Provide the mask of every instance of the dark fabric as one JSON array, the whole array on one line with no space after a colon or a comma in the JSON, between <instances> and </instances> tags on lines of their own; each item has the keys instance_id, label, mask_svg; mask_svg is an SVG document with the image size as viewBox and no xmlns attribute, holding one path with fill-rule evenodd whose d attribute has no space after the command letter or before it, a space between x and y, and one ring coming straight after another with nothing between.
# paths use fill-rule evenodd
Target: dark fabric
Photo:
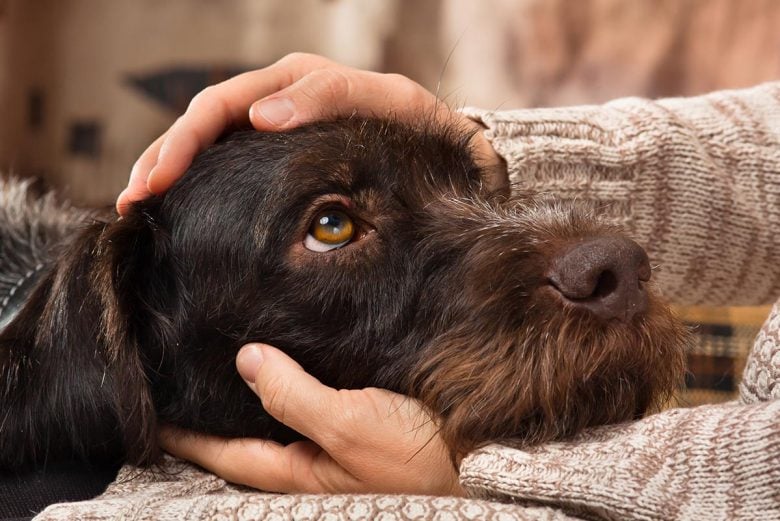
<instances>
[{"instance_id":1,"label":"dark fabric","mask_svg":"<svg viewBox=\"0 0 780 521\"><path fill-rule=\"evenodd\" d=\"M119 467L99 468L70 463L50 465L45 469L16 474L0 472L0 521L29 519L49 505L60 502L77 501L89 499L101 494L115 478Z\"/></svg>"},{"instance_id":2,"label":"dark fabric","mask_svg":"<svg viewBox=\"0 0 780 521\"><path fill-rule=\"evenodd\" d=\"M697 406L705 404L725 402L739 398L739 385L749 352L765 318L769 313L769 308L755 308L755 311L745 312L745 308L691 308L692 312L682 307L679 311L684 318L691 312L697 320L686 320L687 325L694 331L694 342L688 354L687 360L688 364L684 391L668 406Z\"/></svg>"},{"instance_id":3,"label":"dark fabric","mask_svg":"<svg viewBox=\"0 0 780 521\"><path fill-rule=\"evenodd\" d=\"M2 331L15 317L26 303L29 295L35 287L40 278L40 271L43 266L39 264L29 271L23 276L9 285L9 278L6 276L0 277L0 331Z\"/></svg>"}]
</instances>

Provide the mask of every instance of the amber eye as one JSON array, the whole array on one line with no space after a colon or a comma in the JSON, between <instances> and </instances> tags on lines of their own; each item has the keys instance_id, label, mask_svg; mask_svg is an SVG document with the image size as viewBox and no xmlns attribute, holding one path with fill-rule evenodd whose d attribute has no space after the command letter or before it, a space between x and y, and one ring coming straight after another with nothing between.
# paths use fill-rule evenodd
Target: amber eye
<instances>
[{"instance_id":1,"label":"amber eye","mask_svg":"<svg viewBox=\"0 0 780 521\"><path fill-rule=\"evenodd\" d=\"M350 242L354 235L355 231L355 227L351 218L342 211L330 209L319 212L315 217L304 241L305 248L317 252L324 252L339 248Z\"/></svg>"}]
</instances>

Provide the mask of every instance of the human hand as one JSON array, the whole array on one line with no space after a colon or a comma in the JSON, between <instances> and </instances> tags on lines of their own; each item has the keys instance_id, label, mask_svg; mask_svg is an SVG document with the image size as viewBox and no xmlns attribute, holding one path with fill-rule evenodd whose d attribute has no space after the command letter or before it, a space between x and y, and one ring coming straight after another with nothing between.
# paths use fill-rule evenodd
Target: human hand
<instances>
[{"instance_id":1,"label":"human hand","mask_svg":"<svg viewBox=\"0 0 780 521\"><path fill-rule=\"evenodd\" d=\"M450 110L446 105L414 81L397 74L383 74L346 67L316 55L294 53L263 69L242 74L219 84L207 88L193 98L186 112L169 129L144 151L133 167L128 186L118 197L117 209L122 215L130 203L167 190L185 171L197 153L208 147L228 128L252 125L255 129L267 131L285 130L310 122L349 116L390 116L412 122L428 117L462 124L464 128L476 130L473 141L478 162L486 169L488 186L499 188L507 186L505 165L482 134L482 127L475 122Z\"/></svg>"},{"instance_id":2,"label":"human hand","mask_svg":"<svg viewBox=\"0 0 780 521\"><path fill-rule=\"evenodd\" d=\"M225 439L193 433L167 427L161 432L160 443L167 452L197 464L229 481L272 492L337 493L404 493L434 495L463 495L448 449L437 434L437 425L420 405L410 398L381 389L337 390L323 385L282 352L269 346L250 344L239 352L236 365L242 377L260 398L264 409L276 419L311 439L284 446L268 440L250 439Z\"/></svg>"}]
</instances>

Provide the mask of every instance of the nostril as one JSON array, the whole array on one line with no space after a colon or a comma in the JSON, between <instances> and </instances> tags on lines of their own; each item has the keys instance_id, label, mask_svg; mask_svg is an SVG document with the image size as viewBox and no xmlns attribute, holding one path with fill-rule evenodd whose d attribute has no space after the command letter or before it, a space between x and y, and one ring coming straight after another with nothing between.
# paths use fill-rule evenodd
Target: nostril
<instances>
[{"instance_id":1,"label":"nostril","mask_svg":"<svg viewBox=\"0 0 780 521\"><path fill-rule=\"evenodd\" d=\"M618 278L612 271L606 270L599 275L593 292L590 298L603 298L611 294L617 290L618 286Z\"/></svg>"}]
</instances>

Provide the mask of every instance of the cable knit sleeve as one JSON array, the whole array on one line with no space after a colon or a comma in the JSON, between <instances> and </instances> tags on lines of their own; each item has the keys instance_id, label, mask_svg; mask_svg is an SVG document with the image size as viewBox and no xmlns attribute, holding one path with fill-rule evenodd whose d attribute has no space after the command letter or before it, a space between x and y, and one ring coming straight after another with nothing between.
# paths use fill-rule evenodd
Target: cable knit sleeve
<instances>
[{"instance_id":1,"label":"cable knit sleeve","mask_svg":"<svg viewBox=\"0 0 780 521\"><path fill-rule=\"evenodd\" d=\"M703 97L654 101L629 97L599 106L492 112L465 108L464 112L487 127L485 135L506 160L513 185L565 199L577 199L622 224L646 248L652 261L660 267L653 273L663 293L675 304L741 305L769 304L780 294L780 152L780 83L772 83L745 90L717 92Z\"/></svg>"}]
</instances>

